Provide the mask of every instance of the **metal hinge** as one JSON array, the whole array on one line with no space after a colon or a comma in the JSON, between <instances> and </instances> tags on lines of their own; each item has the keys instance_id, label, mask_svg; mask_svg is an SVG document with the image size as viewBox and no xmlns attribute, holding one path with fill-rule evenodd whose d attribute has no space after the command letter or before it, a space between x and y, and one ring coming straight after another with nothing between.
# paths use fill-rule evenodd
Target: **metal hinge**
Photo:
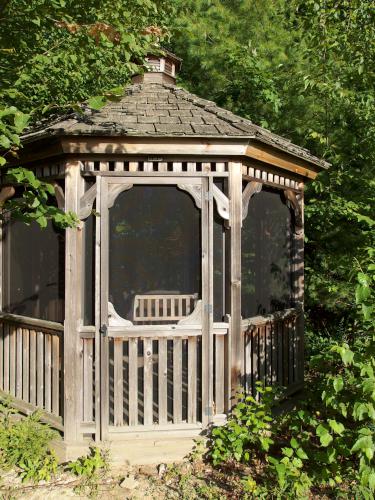
<instances>
[{"instance_id":1,"label":"metal hinge","mask_svg":"<svg viewBox=\"0 0 375 500\"><path fill-rule=\"evenodd\" d=\"M106 337L108 333L108 329L106 324L103 324L99 329L100 334L104 337Z\"/></svg>"}]
</instances>

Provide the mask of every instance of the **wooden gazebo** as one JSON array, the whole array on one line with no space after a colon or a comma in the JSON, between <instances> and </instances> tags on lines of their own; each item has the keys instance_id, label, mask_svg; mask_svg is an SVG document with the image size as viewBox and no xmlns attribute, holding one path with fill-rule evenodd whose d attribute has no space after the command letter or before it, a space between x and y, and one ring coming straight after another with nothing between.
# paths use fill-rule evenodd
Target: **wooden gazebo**
<instances>
[{"instance_id":1,"label":"wooden gazebo","mask_svg":"<svg viewBox=\"0 0 375 500\"><path fill-rule=\"evenodd\" d=\"M231 407L231 399L240 386L253 392L257 380L297 390L303 382L303 191L305 181L312 179L328 165L302 148L175 85L175 73L181 61L169 52L148 58L150 71L135 77L120 102L111 102L97 112L89 109L40 124L24 135L20 164L34 170L38 176L54 184L59 206L78 215L80 226L61 232L50 223L46 229L10 220L3 222L1 251L0 392L10 394L22 412L43 408L45 419L62 432L61 452L66 458L80 454L90 441L108 442L127 459L140 462L181 457L210 424L223 422Z\"/></svg>"}]
</instances>

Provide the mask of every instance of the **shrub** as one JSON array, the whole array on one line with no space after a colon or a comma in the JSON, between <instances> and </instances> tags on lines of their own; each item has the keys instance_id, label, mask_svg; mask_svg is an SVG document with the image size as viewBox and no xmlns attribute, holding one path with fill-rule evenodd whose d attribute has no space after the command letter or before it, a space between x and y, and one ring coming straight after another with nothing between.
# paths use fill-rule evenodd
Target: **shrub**
<instances>
[{"instance_id":1,"label":"shrub","mask_svg":"<svg viewBox=\"0 0 375 500\"><path fill-rule=\"evenodd\" d=\"M356 300L360 314L356 326L356 336L352 336L351 344L331 341L321 353L311 358L306 389L305 399L293 410L272 418L271 411L274 404L274 390L258 387L259 400L250 396L244 397L235 407L225 426L212 430L211 457L215 465L232 459L247 464L254 458L261 460L263 467L254 486L254 477L249 477L243 482L248 495L258 498L269 495L285 498L307 498L312 488L331 490L336 497L349 487L356 498L373 498L375 489L375 314L374 304L375 265L370 263L366 272L361 269L357 277Z\"/></svg>"},{"instance_id":2,"label":"shrub","mask_svg":"<svg viewBox=\"0 0 375 500\"><path fill-rule=\"evenodd\" d=\"M38 412L26 417L16 420L12 415L14 411L9 400L2 399L0 402L0 463L2 467L7 468L16 467L19 471L23 481L31 480L36 482L42 480L49 480L54 473L55 475L57 468L57 459L51 450L49 445L51 440L59 435L47 425L40 421L40 413Z\"/></svg>"}]
</instances>

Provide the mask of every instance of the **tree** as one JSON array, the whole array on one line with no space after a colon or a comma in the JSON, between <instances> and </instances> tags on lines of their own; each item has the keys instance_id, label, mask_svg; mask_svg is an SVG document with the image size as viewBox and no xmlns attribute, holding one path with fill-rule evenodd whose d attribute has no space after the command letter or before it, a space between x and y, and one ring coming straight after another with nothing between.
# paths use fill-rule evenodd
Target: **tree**
<instances>
[{"instance_id":1,"label":"tree","mask_svg":"<svg viewBox=\"0 0 375 500\"><path fill-rule=\"evenodd\" d=\"M353 316L355 312L354 288L350 282L354 256L361 261L368 261L368 249L374 246L374 163L375 143L373 118L375 109L374 80L374 24L375 2L325 0L262 1L190 0L179 4L179 19L173 36L173 48L184 58L182 83L202 96L215 100L224 106L291 139L332 163L332 168L308 185L306 196L306 276L308 304L316 319L325 323L330 317Z\"/></svg>"},{"instance_id":2,"label":"tree","mask_svg":"<svg viewBox=\"0 0 375 500\"><path fill-rule=\"evenodd\" d=\"M77 2L72 0L9 0L2 5L0 23L0 51L3 56L0 68L0 145L3 149L0 158L0 166L5 166L6 161L16 156L20 143L19 136L27 124L53 112L63 112L72 108L79 113L81 108L77 103L85 101L93 108L99 108L109 99L114 99L122 95L123 87L143 62L150 45L167 35L164 19L171 9L167 0L89 0ZM8 201L5 208L26 221L35 220L43 226L50 217L63 226L75 222L71 214L64 215L51 204L49 197L53 192L53 187L37 179L29 170L20 168L8 170L9 180L22 185L24 189L21 201Z\"/></svg>"}]
</instances>

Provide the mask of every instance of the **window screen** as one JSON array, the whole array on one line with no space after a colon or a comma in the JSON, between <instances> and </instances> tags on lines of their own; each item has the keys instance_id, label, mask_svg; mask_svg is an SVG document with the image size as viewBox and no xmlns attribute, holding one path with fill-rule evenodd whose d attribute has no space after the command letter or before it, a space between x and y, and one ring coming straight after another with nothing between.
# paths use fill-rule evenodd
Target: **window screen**
<instances>
[{"instance_id":1,"label":"window screen","mask_svg":"<svg viewBox=\"0 0 375 500\"><path fill-rule=\"evenodd\" d=\"M45 229L41 229L37 223L27 225L20 221L14 220L4 224L4 238L3 243L4 253L3 272L4 294L4 311L15 314L63 323L64 318L65 242L65 237L63 232L55 229L50 221Z\"/></svg>"},{"instance_id":2,"label":"window screen","mask_svg":"<svg viewBox=\"0 0 375 500\"><path fill-rule=\"evenodd\" d=\"M288 308L291 304L292 290L291 262L292 256L292 222L291 213L279 191L264 188L261 192L257 194L250 200L248 214L243 223L242 236L242 317L247 318L270 313Z\"/></svg>"},{"instance_id":3,"label":"window screen","mask_svg":"<svg viewBox=\"0 0 375 500\"><path fill-rule=\"evenodd\" d=\"M117 197L113 207L109 211L109 298L119 315L132 321L135 296L139 294L200 294L201 286L201 236L200 213L189 194L172 186L146 186L135 186Z\"/></svg>"}]
</instances>

